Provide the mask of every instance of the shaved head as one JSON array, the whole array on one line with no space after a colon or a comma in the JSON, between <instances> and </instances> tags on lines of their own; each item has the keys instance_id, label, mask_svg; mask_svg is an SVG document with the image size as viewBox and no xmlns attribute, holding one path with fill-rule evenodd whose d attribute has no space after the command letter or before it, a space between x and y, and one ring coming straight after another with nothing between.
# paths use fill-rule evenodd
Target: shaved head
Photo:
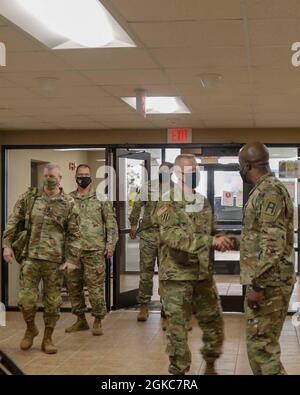
<instances>
[{"instance_id":1,"label":"shaved head","mask_svg":"<svg viewBox=\"0 0 300 395\"><path fill-rule=\"evenodd\" d=\"M266 146L263 144L259 142L252 142L254 143L249 143L243 146L240 151L239 154L239 158L240 164L249 163L253 164L254 167L256 165L254 164L261 165L267 165L269 161L269 152Z\"/></svg>"},{"instance_id":2,"label":"shaved head","mask_svg":"<svg viewBox=\"0 0 300 395\"><path fill-rule=\"evenodd\" d=\"M266 146L259 142L254 142L246 144L242 147L239 153L240 172L244 182L255 183L262 175L267 173L271 173L269 162L269 152Z\"/></svg>"}]
</instances>

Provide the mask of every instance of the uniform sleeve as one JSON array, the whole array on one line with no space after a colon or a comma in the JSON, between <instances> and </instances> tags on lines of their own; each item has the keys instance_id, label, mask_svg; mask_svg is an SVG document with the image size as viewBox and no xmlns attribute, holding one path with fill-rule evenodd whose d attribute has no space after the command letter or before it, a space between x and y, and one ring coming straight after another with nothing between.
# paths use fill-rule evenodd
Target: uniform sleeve
<instances>
[{"instance_id":1,"label":"uniform sleeve","mask_svg":"<svg viewBox=\"0 0 300 395\"><path fill-rule=\"evenodd\" d=\"M66 261L70 262L77 265L80 257L81 249L81 237L79 219L79 212L74 203L72 203L67 222L66 238L65 249L65 257Z\"/></svg>"},{"instance_id":2,"label":"uniform sleeve","mask_svg":"<svg viewBox=\"0 0 300 395\"><path fill-rule=\"evenodd\" d=\"M113 251L115 250L115 247L119 237L118 234L118 227L115 214L115 211L111 202L106 200L103 204L103 219L105 223L106 231L106 250Z\"/></svg>"},{"instance_id":3,"label":"uniform sleeve","mask_svg":"<svg viewBox=\"0 0 300 395\"><path fill-rule=\"evenodd\" d=\"M143 207L144 203L138 198L134 203L131 213L129 217L129 221L131 226L137 226L139 221L140 216L142 207Z\"/></svg>"},{"instance_id":4,"label":"uniform sleeve","mask_svg":"<svg viewBox=\"0 0 300 395\"><path fill-rule=\"evenodd\" d=\"M286 245L287 231L285 227L285 209L286 207L284 197L276 191L273 190L268 192L264 195L260 204L259 205L259 223L261 235L260 238L260 252L257 266L253 280L253 284L254 288L263 288L267 286L273 275L278 270Z\"/></svg>"},{"instance_id":5,"label":"uniform sleeve","mask_svg":"<svg viewBox=\"0 0 300 395\"><path fill-rule=\"evenodd\" d=\"M3 248L8 247L12 248L11 247L15 237L18 231L21 230L20 227L25 220L26 210L26 193L23 193L19 199L16 203L11 214L10 214L6 228L3 234L2 242L2 246Z\"/></svg>"},{"instance_id":6,"label":"uniform sleeve","mask_svg":"<svg viewBox=\"0 0 300 395\"><path fill-rule=\"evenodd\" d=\"M217 234L217 225L216 216L213 214L211 206L208 200L205 197L205 208L210 211L211 217L211 234L213 235Z\"/></svg>"},{"instance_id":7,"label":"uniform sleeve","mask_svg":"<svg viewBox=\"0 0 300 395\"><path fill-rule=\"evenodd\" d=\"M181 251L193 254L198 254L212 245L212 237L209 235L203 235L192 231L189 225L181 223L180 222L172 205L172 203L159 202L154 217L154 223L158 225L160 230L160 241L169 247Z\"/></svg>"}]
</instances>

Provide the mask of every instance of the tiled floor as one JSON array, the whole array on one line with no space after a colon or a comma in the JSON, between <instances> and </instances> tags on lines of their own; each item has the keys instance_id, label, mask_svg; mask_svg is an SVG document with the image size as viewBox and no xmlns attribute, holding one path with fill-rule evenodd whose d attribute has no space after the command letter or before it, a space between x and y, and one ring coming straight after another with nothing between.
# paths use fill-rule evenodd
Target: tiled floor
<instances>
[{"instance_id":1,"label":"tiled floor","mask_svg":"<svg viewBox=\"0 0 300 395\"><path fill-rule=\"evenodd\" d=\"M19 366L27 374L147 374L159 375L167 374L168 362L165 352L165 335L160 326L160 314L156 312L151 313L149 319L146 323L137 323L136 318L136 312L128 311L119 311L108 314L103 324L105 334L100 337L93 337L89 331L72 334L65 334L64 328L72 323L74 319L69 313L63 313L59 321L54 337L55 343L59 349L58 354L49 356L42 353L39 349L42 337L42 332L35 340L34 346L30 351L24 352L19 350L19 342L23 334L24 326L20 313L7 313L7 327L0 327L0 349L7 353ZM251 374L246 354L244 332L244 316L225 314L225 338L224 353L217 363L217 369L220 374ZM288 317L285 324L281 339L282 349L282 360L289 374L300 374L300 345L295 328ZM190 374L203 374L204 362L198 351L201 345L201 332L194 321L193 331L189 333L189 342L193 357ZM42 314L39 312L37 319L38 327L42 329Z\"/></svg>"}]
</instances>

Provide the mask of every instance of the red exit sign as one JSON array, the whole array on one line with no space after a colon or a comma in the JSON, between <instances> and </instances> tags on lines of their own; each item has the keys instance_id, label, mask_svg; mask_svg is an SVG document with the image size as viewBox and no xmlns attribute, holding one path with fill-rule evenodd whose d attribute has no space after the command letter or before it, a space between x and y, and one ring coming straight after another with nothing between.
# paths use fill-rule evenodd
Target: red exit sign
<instances>
[{"instance_id":1,"label":"red exit sign","mask_svg":"<svg viewBox=\"0 0 300 395\"><path fill-rule=\"evenodd\" d=\"M182 144L188 143L192 143L192 129L190 128L170 128L172 129L168 129L167 142L173 144L184 143Z\"/></svg>"}]
</instances>

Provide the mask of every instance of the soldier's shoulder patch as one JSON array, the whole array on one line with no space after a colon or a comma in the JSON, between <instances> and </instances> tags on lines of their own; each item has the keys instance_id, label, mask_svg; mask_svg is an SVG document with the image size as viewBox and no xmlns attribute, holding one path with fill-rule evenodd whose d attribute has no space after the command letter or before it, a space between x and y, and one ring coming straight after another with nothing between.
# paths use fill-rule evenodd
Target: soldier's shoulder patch
<instances>
[{"instance_id":1,"label":"soldier's shoulder patch","mask_svg":"<svg viewBox=\"0 0 300 395\"><path fill-rule=\"evenodd\" d=\"M166 204L158 208L157 212L157 216L160 221L165 222L169 220L170 216L170 206Z\"/></svg>"},{"instance_id":2,"label":"soldier's shoulder patch","mask_svg":"<svg viewBox=\"0 0 300 395\"><path fill-rule=\"evenodd\" d=\"M263 202L261 213L262 217L268 219L274 219L280 211L281 210L283 201L282 200L282 196L278 194L272 193L274 194L267 194L264 199Z\"/></svg>"},{"instance_id":3,"label":"soldier's shoulder patch","mask_svg":"<svg viewBox=\"0 0 300 395\"><path fill-rule=\"evenodd\" d=\"M168 205L162 205L157 211L157 215L160 217L162 215L167 211L168 211L169 207Z\"/></svg>"}]
</instances>

